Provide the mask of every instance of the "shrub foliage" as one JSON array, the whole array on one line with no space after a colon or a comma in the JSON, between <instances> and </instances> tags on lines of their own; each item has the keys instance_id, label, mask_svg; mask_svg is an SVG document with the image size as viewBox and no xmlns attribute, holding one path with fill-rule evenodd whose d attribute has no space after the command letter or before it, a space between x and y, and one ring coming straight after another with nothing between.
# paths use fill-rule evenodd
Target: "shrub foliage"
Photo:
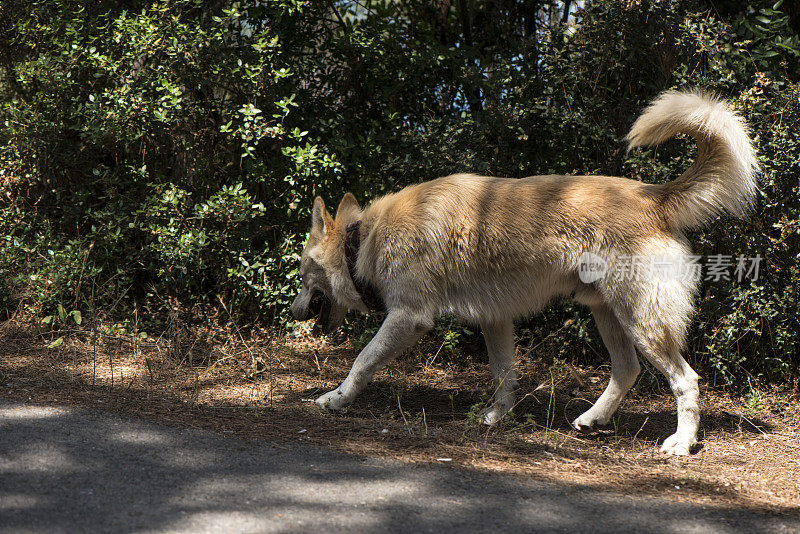
<instances>
[{"instance_id":1,"label":"shrub foliage","mask_svg":"<svg viewBox=\"0 0 800 534\"><path fill-rule=\"evenodd\" d=\"M800 42L800 11L791 3L764 1L600 0L573 2L550 0L373 0L314 2L295 0L172 0L81 2L71 0L4 1L0 13L0 303L11 312L18 307L46 316L59 307L124 311L134 302L155 311L177 302L223 305L230 313L269 320L279 315L295 292L297 262L313 194L334 202L348 189L362 199L451 172L474 172L516 177L548 173L607 173L656 182L672 179L693 159L693 143L680 139L656 150L626 154L622 137L647 101L666 87L700 86L730 98L751 124L763 171L759 204L748 222L723 219L692 238L699 253L763 256L759 280L708 282L703 286L689 352L695 364L723 383L755 376L781 380L797 373L800 206ZM584 331L586 311L566 310L579 318L571 329L560 329L559 346L574 356L598 340ZM563 324L566 303L528 325L535 333L546 334Z\"/></svg>"}]
</instances>

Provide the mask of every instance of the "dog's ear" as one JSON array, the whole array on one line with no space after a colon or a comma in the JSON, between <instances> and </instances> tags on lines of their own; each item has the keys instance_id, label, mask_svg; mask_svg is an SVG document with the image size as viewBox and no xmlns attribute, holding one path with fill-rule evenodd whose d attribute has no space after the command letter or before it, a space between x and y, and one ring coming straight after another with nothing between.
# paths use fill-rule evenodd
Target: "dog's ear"
<instances>
[{"instance_id":1,"label":"dog's ear","mask_svg":"<svg viewBox=\"0 0 800 534\"><path fill-rule=\"evenodd\" d=\"M333 219L328 211L322 198L318 196L315 198L314 205L312 209L312 227L311 232L324 236L330 229L333 223Z\"/></svg>"},{"instance_id":2,"label":"dog's ear","mask_svg":"<svg viewBox=\"0 0 800 534\"><path fill-rule=\"evenodd\" d=\"M340 224L345 221L349 222L351 219L355 219L360 211L360 206L354 195L348 191L343 197L337 209L335 220Z\"/></svg>"}]
</instances>

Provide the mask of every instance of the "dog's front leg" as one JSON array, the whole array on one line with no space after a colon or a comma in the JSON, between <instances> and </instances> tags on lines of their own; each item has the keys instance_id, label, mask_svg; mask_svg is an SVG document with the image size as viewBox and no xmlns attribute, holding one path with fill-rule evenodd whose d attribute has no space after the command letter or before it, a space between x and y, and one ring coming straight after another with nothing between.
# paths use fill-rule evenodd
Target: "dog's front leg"
<instances>
[{"instance_id":1,"label":"dog's front leg","mask_svg":"<svg viewBox=\"0 0 800 534\"><path fill-rule=\"evenodd\" d=\"M483 423L487 425L493 425L500 421L515 405L515 395L514 390L517 384L517 376L514 368L515 358L514 335L514 325L512 320L493 323L485 322L481 326L486 343L490 366L493 374L495 387L493 404L483 411L482 418Z\"/></svg>"},{"instance_id":2,"label":"dog's front leg","mask_svg":"<svg viewBox=\"0 0 800 534\"><path fill-rule=\"evenodd\" d=\"M418 341L422 335L432 327L432 322L429 318L405 311L396 309L389 312L378 332L359 354L354 363L347 377L339 387L319 397L315 402L320 406L327 409L338 410L347 407L369 382L375 373L389 363L406 349Z\"/></svg>"}]
</instances>

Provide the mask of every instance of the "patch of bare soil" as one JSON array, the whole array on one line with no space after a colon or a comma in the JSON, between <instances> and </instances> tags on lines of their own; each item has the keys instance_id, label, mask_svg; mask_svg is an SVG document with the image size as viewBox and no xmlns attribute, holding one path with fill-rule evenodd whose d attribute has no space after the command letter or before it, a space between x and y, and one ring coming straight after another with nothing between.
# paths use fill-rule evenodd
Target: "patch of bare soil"
<instances>
[{"instance_id":1,"label":"patch of bare soil","mask_svg":"<svg viewBox=\"0 0 800 534\"><path fill-rule=\"evenodd\" d=\"M666 458L657 451L660 442L675 430L676 418L674 399L647 371L621 407L611 428L584 436L568 425L599 396L608 378L608 370L567 366L546 367L533 355L522 355L519 367L521 378L514 418L493 429L482 426L476 416L491 394L491 376L483 354L444 358L435 339L421 345L380 373L346 413L324 413L311 400L336 386L346 375L356 353L349 343L338 345L262 333L245 339L238 330L191 340L133 340L132 336L101 335L90 332L72 335L57 347L48 348L53 339L28 328L7 324L0 332L0 397L39 403L64 403L154 419L167 423L283 442L301 441L346 452L386 457L411 462L438 462L484 470L515 473L564 484L583 485L626 493L649 494L724 506L736 506L795 514L800 510L800 402L796 390L755 393L746 401L707 387L702 387L701 451L687 458Z\"/></svg>"}]
</instances>

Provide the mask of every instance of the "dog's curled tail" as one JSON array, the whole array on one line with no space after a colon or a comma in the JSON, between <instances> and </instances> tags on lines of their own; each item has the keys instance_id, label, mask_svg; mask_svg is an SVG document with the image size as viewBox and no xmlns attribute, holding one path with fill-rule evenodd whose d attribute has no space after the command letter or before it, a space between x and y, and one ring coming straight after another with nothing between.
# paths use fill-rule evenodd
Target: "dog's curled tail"
<instances>
[{"instance_id":1,"label":"dog's curled tail","mask_svg":"<svg viewBox=\"0 0 800 534\"><path fill-rule=\"evenodd\" d=\"M742 218L753 204L757 188L756 179L758 164L746 123L726 102L698 91L666 91L656 98L635 122L626 138L630 148L643 145L657 145L680 133L691 135L699 143L696 161L678 179L662 186L659 203L669 223L676 228L684 229L700 226L722 211Z\"/></svg>"}]
</instances>

